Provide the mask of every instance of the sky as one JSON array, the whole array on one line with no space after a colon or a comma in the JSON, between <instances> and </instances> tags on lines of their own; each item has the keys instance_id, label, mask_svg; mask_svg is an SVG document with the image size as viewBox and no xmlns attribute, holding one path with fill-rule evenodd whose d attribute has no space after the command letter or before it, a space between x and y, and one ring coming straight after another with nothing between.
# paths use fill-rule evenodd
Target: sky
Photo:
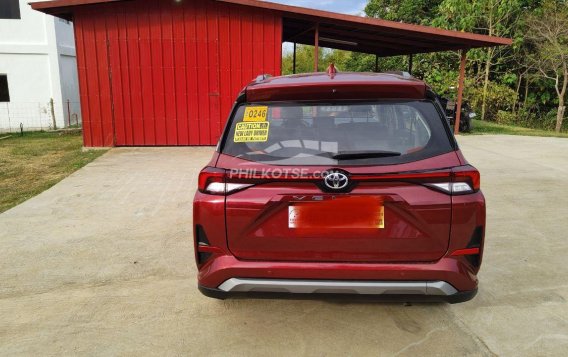
<instances>
[{"instance_id":1,"label":"sky","mask_svg":"<svg viewBox=\"0 0 568 357\"><path fill-rule=\"evenodd\" d=\"M285 4L317 9L341 13L356 15L363 15L363 10L368 0L287 0L267 0L267 1Z\"/></svg>"},{"instance_id":2,"label":"sky","mask_svg":"<svg viewBox=\"0 0 568 357\"><path fill-rule=\"evenodd\" d=\"M292 5L323 10L354 15L364 16L364 9L368 1L369 0L265 0L268 1L288 5ZM284 53L291 52L293 47L291 43L283 43L283 49Z\"/></svg>"}]
</instances>

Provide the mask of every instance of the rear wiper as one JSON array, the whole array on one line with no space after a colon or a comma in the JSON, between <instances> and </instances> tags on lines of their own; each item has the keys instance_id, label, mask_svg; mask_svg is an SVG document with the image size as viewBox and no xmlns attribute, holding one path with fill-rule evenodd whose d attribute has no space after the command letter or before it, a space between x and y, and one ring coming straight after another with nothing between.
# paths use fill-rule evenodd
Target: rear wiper
<instances>
[{"instance_id":1,"label":"rear wiper","mask_svg":"<svg viewBox=\"0 0 568 357\"><path fill-rule=\"evenodd\" d=\"M386 151L364 151L358 152L354 151L352 152L340 152L332 157L333 159L338 160L348 160L359 159L376 158L387 157L400 156L401 154L400 152Z\"/></svg>"}]
</instances>

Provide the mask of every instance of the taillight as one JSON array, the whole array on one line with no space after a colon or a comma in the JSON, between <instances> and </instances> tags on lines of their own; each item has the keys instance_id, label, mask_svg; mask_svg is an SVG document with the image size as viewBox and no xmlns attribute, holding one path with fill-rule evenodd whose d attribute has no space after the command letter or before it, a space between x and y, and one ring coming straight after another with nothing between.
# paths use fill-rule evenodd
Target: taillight
<instances>
[{"instance_id":1,"label":"taillight","mask_svg":"<svg viewBox=\"0 0 568 357\"><path fill-rule=\"evenodd\" d=\"M469 165L453 168L451 174L451 180L447 182L428 183L427 186L431 187L452 195L461 195L474 193L480 190L480 174L475 168Z\"/></svg>"},{"instance_id":2,"label":"taillight","mask_svg":"<svg viewBox=\"0 0 568 357\"><path fill-rule=\"evenodd\" d=\"M218 168L206 167L199 173L198 184L198 190L202 193L214 195L227 195L250 186L253 184L235 183L227 182L227 177L226 170Z\"/></svg>"},{"instance_id":3,"label":"taillight","mask_svg":"<svg viewBox=\"0 0 568 357\"><path fill-rule=\"evenodd\" d=\"M466 192L468 193L475 192L479 191L480 187L480 175L478 171L473 166L467 165L452 169L453 175L454 187L457 182L458 184L463 183L467 184L470 192ZM458 189L457 193L461 192ZM462 185L461 187L466 187Z\"/></svg>"},{"instance_id":4,"label":"taillight","mask_svg":"<svg viewBox=\"0 0 568 357\"><path fill-rule=\"evenodd\" d=\"M224 169L214 168L210 167L206 167L199 173L198 184L198 190L203 193L212 194L223 195L225 192L225 183L226 173Z\"/></svg>"}]
</instances>

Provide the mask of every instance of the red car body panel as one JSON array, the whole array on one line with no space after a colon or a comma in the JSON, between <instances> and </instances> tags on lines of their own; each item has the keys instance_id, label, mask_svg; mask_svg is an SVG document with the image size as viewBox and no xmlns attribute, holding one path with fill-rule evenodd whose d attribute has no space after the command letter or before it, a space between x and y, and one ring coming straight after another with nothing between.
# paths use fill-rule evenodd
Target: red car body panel
<instances>
[{"instance_id":1,"label":"red car body panel","mask_svg":"<svg viewBox=\"0 0 568 357\"><path fill-rule=\"evenodd\" d=\"M369 182L359 184L355 189L346 194L324 193L313 183L288 183L276 182L256 186L226 197L226 213L227 235L230 250L237 258L254 260L299 261L380 262L429 262L441 258L447 250L450 232L451 210L451 197L447 195L416 184L396 182L375 183ZM312 228L308 225L303 229L288 227L288 208L291 204L306 203L318 205L318 209L325 210L325 202L332 198L339 199L343 196L356 197L372 196L379 197L382 202L386 224L384 229L368 228L336 228L330 220L328 227L319 225ZM343 205L343 210L362 215L369 208L364 205Z\"/></svg>"},{"instance_id":2,"label":"red car body panel","mask_svg":"<svg viewBox=\"0 0 568 357\"><path fill-rule=\"evenodd\" d=\"M227 195L215 195L199 192L195 195L193 212L195 251L199 270L198 277L200 288L214 290L230 278L331 280L352 281L445 281L460 292L472 292L477 290L477 275L482 259L485 225L485 201L481 191L462 195L451 195L432 188L425 183L397 179L400 173L441 173L453 178L452 170L469 165L458 148L450 152L421 160L393 165L339 166L356 181L356 186L348 192L338 193L322 191L313 177L320 171L335 168L327 166L301 166L304 179L260 181L249 187ZM427 88L423 82L385 75L375 76L343 75L335 78L322 74L277 78L250 85L244 91L248 102L296 100L299 96L307 100L386 98L424 98ZM365 216L372 208L364 203L374 199L384 208L384 228L378 229L367 226L337 228L331 218L324 217L317 223L300 227L289 226L289 206L315 204L325 213L326 207L345 201L343 208L350 216ZM216 152L208 166L223 172L261 172L265 170L292 170L298 167L273 165L241 159Z\"/></svg>"},{"instance_id":3,"label":"red car body panel","mask_svg":"<svg viewBox=\"0 0 568 357\"><path fill-rule=\"evenodd\" d=\"M457 289L461 291L470 291L477 287L476 272L459 258L453 257L445 257L432 264L420 263L404 263L382 264L358 263L317 263L297 262L293 263L281 262L270 262L242 261L229 254L218 256L199 271L198 278L201 286L216 287L231 277L294 279L358 280L377 281L401 280L418 281L427 281L442 280L450 282Z\"/></svg>"}]
</instances>

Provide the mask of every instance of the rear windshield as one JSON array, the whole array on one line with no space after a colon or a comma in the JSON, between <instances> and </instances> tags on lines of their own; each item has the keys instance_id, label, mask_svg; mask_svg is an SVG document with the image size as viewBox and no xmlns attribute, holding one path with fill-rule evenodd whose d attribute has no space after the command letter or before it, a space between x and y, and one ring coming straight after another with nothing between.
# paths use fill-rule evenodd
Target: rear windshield
<instances>
[{"instance_id":1,"label":"rear windshield","mask_svg":"<svg viewBox=\"0 0 568 357\"><path fill-rule=\"evenodd\" d=\"M238 107L231 119L221 152L229 155L247 160L278 165L384 165L410 162L435 156L452 151L452 146L440 115L431 101L389 101L388 102L319 104L247 103Z\"/></svg>"}]
</instances>

